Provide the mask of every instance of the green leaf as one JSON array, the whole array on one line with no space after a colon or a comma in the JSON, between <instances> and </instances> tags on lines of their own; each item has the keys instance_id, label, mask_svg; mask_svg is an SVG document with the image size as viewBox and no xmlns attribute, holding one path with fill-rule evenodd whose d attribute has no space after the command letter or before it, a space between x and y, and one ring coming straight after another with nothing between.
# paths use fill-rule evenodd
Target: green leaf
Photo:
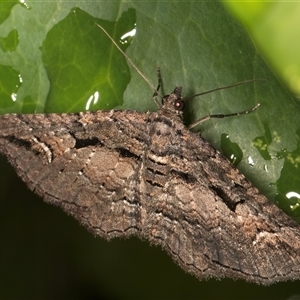
<instances>
[{"instance_id":1,"label":"green leaf","mask_svg":"<svg viewBox=\"0 0 300 300\"><path fill-rule=\"evenodd\" d=\"M295 196L291 204L291 199L286 196L288 192L300 193L281 173L286 157L278 158L283 149L289 154L297 155L297 131L300 123L298 102L281 87L276 78L262 59L244 30L233 19L218 2L135 2L89 3L56 1L44 3L33 2L31 9L18 5L18 9L14 9L12 21L3 22L3 32L16 30L19 37L19 45L14 52L3 52L0 58L0 65L13 67L23 82L17 93L17 101L0 100L1 112L65 112L114 107L144 111L156 109L152 96L153 92L137 72L130 67L130 75L124 58L96 24L101 22L118 42L121 36L136 27L136 35L125 44L119 43L143 73L155 86L157 81L156 68L160 65L163 81L162 95L170 93L176 85L182 85L184 96L254 78L265 78L267 82L256 82L188 100L184 121L188 124L207 114L228 113L238 112L252 107L261 102L261 107L252 114L222 119L209 120L196 128L216 148L221 150L221 134L229 135L231 143L236 143L243 153L243 158L238 167L254 184L272 200L276 198L276 202L297 219L300 215L300 210L295 209ZM257 138L265 135L266 125L273 138L267 149L271 158L266 160L256 145ZM293 167L294 181L299 182L298 164L289 164L289 169ZM6 78L3 72L0 76L2 86ZM101 99L94 99L97 91ZM88 101L97 104L88 106ZM9 87L1 86L6 92ZM61 3L60 10L56 4Z\"/></svg>"},{"instance_id":2,"label":"green leaf","mask_svg":"<svg viewBox=\"0 0 300 300\"><path fill-rule=\"evenodd\" d=\"M136 22L134 9L124 12L117 22L111 22L98 20L82 10L78 8L74 8L70 12L62 21L52 27L48 33L42 47L42 60L51 84L45 107L45 111L56 112L72 112L88 110L109 109L123 104L123 94L130 80L129 71L126 59L99 28L95 26L96 22L104 26L110 33L114 40L119 41L124 34L133 30ZM130 45L124 42L120 46L124 50ZM61 41L57 44L57 36L61 36Z\"/></svg>"},{"instance_id":3,"label":"green leaf","mask_svg":"<svg viewBox=\"0 0 300 300\"><path fill-rule=\"evenodd\" d=\"M300 12L300 3L297 1L268 1L264 2L256 1L241 1L235 2L224 1L224 3L233 13L247 28L259 49L270 66L292 91L298 95L300 94L300 45L299 32L300 20L299 16Z\"/></svg>"},{"instance_id":4,"label":"green leaf","mask_svg":"<svg viewBox=\"0 0 300 300\"><path fill-rule=\"evenodd\" d=\"M229 138L229 135L223 134L221 136L221 141L222 153L230 160L232 164L236 166L241 162L243 155L243 153L237 143L232 143Z\"/></svg>"},{"instance_id":5,"label":"green leaf","mask_svg":"<svg viewBox=\"0 0 300 300\"><path fill-rule=\"evenodd\" d=\"M109 107L124 102L120 109L132 109L144 111L157 109L152 100L153 92L140 76L129 66L130 72L120 67L120 74L110 62L124 58L114 58L119 54L98 27L93 28L92 23L97 21L107 28L118 43L121 34L119 22L126 13L133 8L136 18L136 33L125 52L155 86L157 82L156 68L160 66L163 79L163 93L168 94L178 85L183 85L184 96L253 78L266 78L267 82L257 82L188 100L185 118L187 124L209 114L240 112L261 102L260 108L251 114L238 117L210 120L195 128L216 148L220 150L227 148L229 158L232 154L240 158L240 148L244 156L238 166L247 177L272 200L279 201L286 211L299 219L299 170L298 166L299 148L299 103L280 83L261 57L245 30L234 19L220 3L213 1L58 1L28 1L27 6L8 1L0 1L1 38L6 38L13 29L17 32L18 44L15 50L6 52L0 49L0 113L28 113L85 110L88 98L102 82L107 81L107 90L114 96L108 96L105 105ZM236 299L264 299L272 297L286 299L299 291L299 282L277 284L268 288L229 280L200 282L182 271L159 249L133 239L125 241L115 240L109 243L93 237L59 209L46 205L21 185L17 185L15 177L1 164L1 211L1 279L0 298L57 299L114 298L179 298ZM60 79L59 75L67 60L68 44L73 61L69 65L81 71L70 77ZM74 93L65 87L67 80L73 84L74 89L81 85ZM106 69L98 70L102 57L106 58ZM133 18L129 18L125 32L133 28L132 22ZM118 75L118 85L110 83ZM90 66L93 71L89 75L86 67ZM60 53L65 61L57 60ZM74 9L79 17L73 14Z\"/></svg>"},{"instance_id":6,"label":"green leaf","mask_svg":"<svg viewBox=\"0 0 300 300\"><path fill-rule=\"evenodd\" d=\"M0 65L0 74L1 78L0 87L0 98L3 105L9 108L17 99L17 93L22 84L22 82L20 79L19 73L10 66Z\"/></svg>"},{"instance_id":7,"label":"green leaf","mask_svg":"<svg viewBox=\"0 0 300 300\"><path fill-rule=\"evenodd\" d=\"M19 3L18 0L1 0L0 3L0 24L2 24L9 16L13 7L18 3Z\"/></svg>"},{"instance_id":8,"label":"green leaf","mask_svg":"<svg viewBox=\"0 0 300 300\"><path fill-rule=\"evenodd\" d=\"M1 49L5 52L9 51L13 51L17 49L16 48L18 44L18 34L16 30L12 30L8 35L7 37L3 38L0 37L0 45Z\"/></svg>"},{"instance_id":9,"label":"green leaf","mask_svg":"<svg viewBox=\"0 0 300 300\"><path fill-rule=\"evenodd\" d=\"M299 95L300 91L300 40L298 36L300 6L299 2L288 2L284 1L274 2L252 2L246 1L232 2L224 1L224 5L245 25L248 31L255 42L255 44L276 74L291 91ZM273 172L274 161L278 160L278 164L282 163L282 169L279 176L272 184L277 188L275 200L277 204L297 220L300 221L300 190L299 159L300 155L299 138L299 103L296 98L291 95L284 97L275 93L274 98L269 100L269 106L273 105L278 111L277 116L274 114L274 120L278 126L275 126L274 122L263 122L264 132L263 136L258 136L254 141L254 145L266 161L271 161L265 164L267 172ZM269 94L273 94L273 87ZM278 128L282 126L282 131ZM285 140L287 136L289 140Z\"/></svg>"}]
</instances>

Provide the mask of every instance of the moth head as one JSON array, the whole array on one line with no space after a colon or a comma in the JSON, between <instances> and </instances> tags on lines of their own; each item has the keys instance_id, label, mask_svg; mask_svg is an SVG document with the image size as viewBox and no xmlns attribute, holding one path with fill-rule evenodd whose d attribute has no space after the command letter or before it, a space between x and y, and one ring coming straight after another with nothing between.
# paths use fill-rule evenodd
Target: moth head
<instances>
[{"instance_id":1,"label":"moth head","mask_svg":"<svg viewBox=\"0 0 300 300\"><path fill-rule=\"evenodd\" d=\"M174 90L170 95L167 95L162 98L162 104L164 109L166 109L174 111L174 110L178 112L178 111L182 112L183 111L185 106L185 102L182 98L181 95L182 91L182 87L177 86Z\"/></svg>"}]
</instances>

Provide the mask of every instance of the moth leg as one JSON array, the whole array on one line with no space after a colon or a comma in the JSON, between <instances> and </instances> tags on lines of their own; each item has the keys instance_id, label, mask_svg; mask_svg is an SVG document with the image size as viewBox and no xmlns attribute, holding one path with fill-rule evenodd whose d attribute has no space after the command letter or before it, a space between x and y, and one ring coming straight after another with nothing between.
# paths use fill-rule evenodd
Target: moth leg
<instances>
[{"instance_id":1,"label":"moth leg","mask_svg":"<svg viewBox=\"0 0 300 300\"><path fill-rule=\"evenodd\" d=\"M159 96L158 92L159 90L162 86L162 80L161 76L160 67L157 67L157 71L158 83L157 87L153 95L153 101L157 104L159 103L157 99L158 95Z\"/></svg>"},{"instance_id":2,"label":"moth leg","mask_svg":"<svg viewBox=\"0 0 300 300\"><path fill-rule=\"evenodd\" d=\"M253 107L247 110L246 110L239 112L227 114L216 114L208 115L203 117L197 121L189 125L188 128L189 129L193 128L203 122L212 118L223 118L227 117L236 116L247 114L248 114L256 110L260 105L259 103Z\"/></svg>"}]
</instances>

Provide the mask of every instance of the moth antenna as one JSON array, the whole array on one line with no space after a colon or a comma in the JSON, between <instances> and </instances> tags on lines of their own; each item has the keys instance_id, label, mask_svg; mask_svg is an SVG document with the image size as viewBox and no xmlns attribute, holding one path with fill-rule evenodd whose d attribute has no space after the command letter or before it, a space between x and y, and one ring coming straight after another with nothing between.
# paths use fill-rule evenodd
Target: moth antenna
<instances>
[{"instance_id":1,"label":"moth antenna","mask_svg":"<svg viewBox=\"0 0 300 300\"><path fill-rule=\"evenodd\" d=\"M257 79L253 79L244 81L230 85L217 88L200 93L190 96L187 97L182 100L186 101L192 98L203 95L214 92L220 90L222 90L234 87L245 84L257 81L266 81L266 79L261 78Z\"/></svg>"},{"instance_id":2,"label":"moth antenna","mask_svg":"<svg viewBox=\"0 0 300 300\"><path fill-rule=\"evenodd\" d=\"M205 116L193 123L188 126L188 129L191 129L195 127L201 123L212 118L223 118L227 117L243 115L244 114L248 114L256 110L260 105L259 103L253 107L247 110L239 112L228 114L214 114ZM234 87L245 84L257 81L267 81L264 79L251 79L253 80L248 80L241 82L222 87L217 88L200 93L193 95L183 99L185 101L198 96L203 95L220 90L221 90Z\"/></svg>"},{"instance_id":3,"label":"moth antenna","mask_svg":"<svg viewBox=\"0 0 300 300\"><path fill-rule=\"evenodd\" d=\"M139 69L134 63L119 46L110 35L102 26L97 23L96 24L107 36L115 46L123 55L131 65L137 72L148 84L153 91L154 89L155 94L160 95L158 96L162 97L158 92L158 91L151 82ZM160 107L159 103L154 98L155 103Z\"/></svg>"}]
</instances>

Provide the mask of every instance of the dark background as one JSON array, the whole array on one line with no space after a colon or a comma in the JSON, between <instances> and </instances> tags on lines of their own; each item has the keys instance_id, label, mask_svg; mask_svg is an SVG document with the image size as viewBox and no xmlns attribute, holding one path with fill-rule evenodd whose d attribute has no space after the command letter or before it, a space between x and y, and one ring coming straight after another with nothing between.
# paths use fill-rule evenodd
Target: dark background
<instances>
[{"instance_id":1,"label":"dark background","mask_svg":"<svg viewBox=\"0 0 300 300\"><path fill-rule=\"evenodd\" d=\"M226 279L219 281L213 279L201 282L183 271L160 249L134 238L123 240L117 239L109 242L93 236L60 209L45 203L28 190L3 158L0 163L0 299L237 299L300 299L300 281L280 283L267 287ZM222 122L210 122L203 126L202 135L208 138L214 147L220 146L220 137L222 133L230 134L230 139L239 144L244 154L244 158L250 155L258 161L259 155L252 146L253 137L262 136L268 126L279 135L283 144L272 144L273 154L284 149L293 152L298 135L294 134L299 127L298 104L282 87L264 64L247 35L218 2L197 2L161 1L145 2L141 1L127 4L137 10L138 29L140 33L135 39L134 47L130 47L130 56L147 76L155 80L156 65L161 66L166 92L172 90L175 84L183 84L185 95L252 78L267 78L267 84L245 86L193 102L190 112L195 120L208 113L228 113L248 108L259 102L263 104L253 116L236 118ZM24 75L23 96L32 95L27 102L22 97L14 103L23 109L32 102L38 109L41 101L45 101L49 81L39 82L44 76L40 48L53 24L65 18L74 5L79 5L79 1L38 2L31 1L32 8L15 7L3 37L16 27L20 35L19 44L15 52L0 54L6 59L5 64L20 64L17 69ZM126 92L133 104L127 101L126 108L147 111L151 94L137 73L131 72L131 83ZM283 164L275 155L271 161L261 160L268 168L268 174L259 163L243 170L265 190L276 180L266 179L267 175L280 173ZM126 9L120 3L96 1L80 2L80 8L98 17L117 21L118 13ZM289 172L284 184L290 184L299 172L297 168L294 173ZM55 42L61 42L61 36L57 33ZM90 56L86 55L84 61L90 63ZM294 155L299 158L299 149ZM74 33L80 38L79 31ZM70 102L77 100L71 97Z\"/></svg>"},{"instance_id":2,"label":"dark background","mask_svg":"<svg viewBox=\"0 0 300 300\"><path fill-rule=\"evenodd\" d=\"M218 280L199 281L179 268L160 248L151 246L147 242L132 238L125 240L116 239L109 242L95 237L59 208L47 204L28 190L24 183L19 180L13 170L6 162L5 158L0 157L0 180L1 184L0 195L1 206L0 217L0 299L300 299L300 281L274 284L270 288L228 279Z\"/></svg>"}]
</instances>

